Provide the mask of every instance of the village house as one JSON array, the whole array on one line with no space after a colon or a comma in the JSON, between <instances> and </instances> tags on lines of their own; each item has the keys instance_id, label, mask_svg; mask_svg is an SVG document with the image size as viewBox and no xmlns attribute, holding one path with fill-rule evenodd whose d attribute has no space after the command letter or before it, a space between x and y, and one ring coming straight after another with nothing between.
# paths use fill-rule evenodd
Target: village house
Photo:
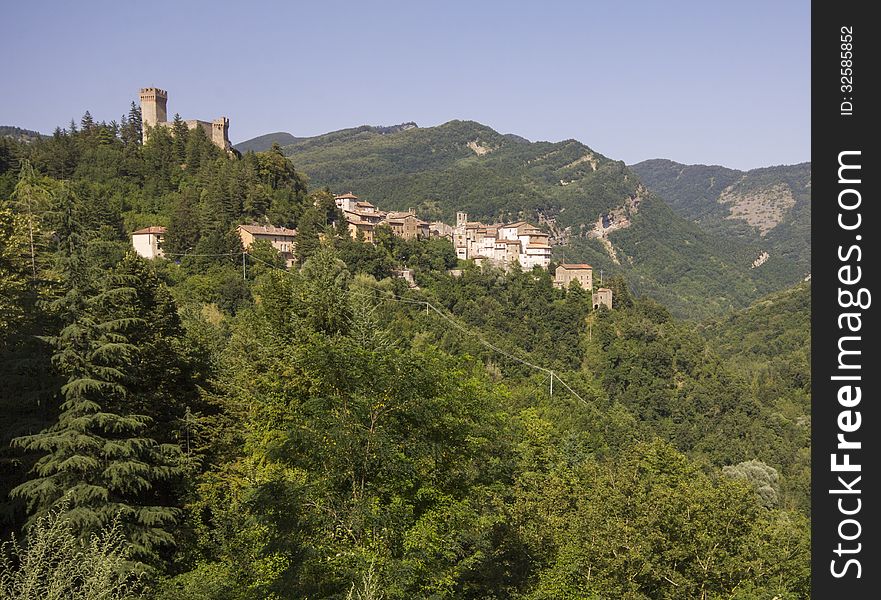
<instances>
[{"instance_id":1,"label":"village house","mask_svg":"<svg viewBox=\"0 0 881 600\"><path fill-rule=\"evenodd\" d=\"M135 231L131 234L132 244L136 253L144 258L151 259L164 256L161 246L166 232L166 228L159 226L152 226Z\"/></svg>"},{"instance_id":2,"label":"village house","mask_svg":"<svg viewBox=\"0 0 881 600\"><path fill-rule=\"evenodd\" d=\"M429 223L429 233L431 237L447 238L451 241L453 240L454 232L454 226L438 221Z\"/></svg>"},{"instance_id":3,"label":"village house","mask_svg":"<svg viewBox=\"0 0 881 600\"><path fill-rule=\"evenodd\" d=\"M296 247L296 243L295 239L297 234L296 230L287 228L262 225L239 225L237 229L244 249L248 250L255 241L263 240L268 242L278 251L280 255L285 261L287 267L290 268L294 261L294 254Z\"/></svg>"},{"instance_id":4,"label":"village house","mask_svg":"<svg viewBox=\"0 0 881 600\"><path fill-rule=\"evenodd\" d=\"M588 264L571 264L561 263L556 269L555 273L554 286L558 288L568 288L571 281L577 281L584 290L592 290L592 266Z\"/></svg>"},{"instance_id":5,"label":"village house","mask_svg":"<svg viewBox=\"0 0 881 600\"><path fill-rule=\"evenodd\" d=\"M347 223L349 232L353 239L358 239L359 235L364 242L373 243L375 228L379 225L388 225L394 234L407 240L430 237L429 224L417 217L414 210L391 212L381 211L374 204L362 200L356 195L351 192L334 196L336 205L342 212Z\"/></svg>"},{"instance_id":6,"label":"village house","mask_svg":"<svg viewBox=\"0 0 881 600\"><path fill-rule=\"evenodd\" d=\"M488 263L506 269L513 263L519 263L524 270L529 270L536 266L547 268L550 262L551 250L549 243L549 234L524 221L507 224L484 225L478 222L468 222L467 213L459 212L455 229L453 231L453 241L457 257L464 260L473 260L478 264Z\"/></svg>"},{"instance_id":7,"label":"village house","mask_svg":"<svg viewBox=\"0 0 881 600\"><path fill-rule=\"evenodd\" d=\"M394 234L406 240L411 240L419 238L428 238L430 234L428 223L419 219L416 215L414 209L404 212L388 212L381 224L387 224L391 229Z\"/></svg>"},{"instance_id":8,"label":"village house","mask_svg":"<svg viewBox=\"0 0 881 600\"><path fill-rule=\"evenodd\" d=\"M346 221L350 235L354 239L358 239L359 233L364 242L374 243L374 229L385 217L385 213L379 210L369 202L363 201L351 192L347 193L335 196L336 205L341 210Z\"/></svg>"},{"instance_id":9,"label":"village house","mask_svg":"<svg viewBox=\"0 0 881 600\"><path fill-rule=\"evenodd\" d=\"M612 290L608 288L599 288L593 295L593 307L596 311L600 306L604 306L611 310L612 308Z\"/></svg>"}]
</instances>

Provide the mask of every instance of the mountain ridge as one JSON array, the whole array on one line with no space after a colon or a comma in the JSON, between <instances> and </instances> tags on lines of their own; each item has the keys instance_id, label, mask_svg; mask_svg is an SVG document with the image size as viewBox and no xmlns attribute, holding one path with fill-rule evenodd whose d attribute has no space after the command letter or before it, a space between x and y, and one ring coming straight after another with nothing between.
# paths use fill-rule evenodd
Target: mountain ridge
<instances>
[{"instance_id":1,"label":"mountain ridge","mask_svg":"<svg viewBox=\"0 0 881 600\"><path fill-rule=\"evenodd\" d=\"M652 159L631 166L647 186L659 195L681 216L695 223L709 234L734 239L768 254L768 269L777 269L786 265L797 270L787 276L780 274L791 284L810 273L811 162L763 167L744 171L713 165L687 165L664 159ZM775 264L774 258L785 258Z\"/></svg>"},{"instance_id":2,"label":"mountain ridge","mask_svg":"<svg viewBox=\"0 0 881 600\"><path fill-rule=\"evenodd\" d=\"M574 139L557 142L531 142L513 134L502 134L476 121L454 120L438 126L398 130L386 135L367 125L302 139L283 147L283 151L316 187L326 186L335 193L352 191L386 210L415 209L422 219L453 222L456 212L466 212L473 221L509 222L521 219L533 220L552 234L555 259L592 263L598 270L623 272L637 291L659 298L680 316L700 317L743 306L760 296L792 284L793 265L784 257L773 256L768 265L752 268L761 251L751 238L713 235L669 207L634 170Z\"/></svg>"}]
</instances>

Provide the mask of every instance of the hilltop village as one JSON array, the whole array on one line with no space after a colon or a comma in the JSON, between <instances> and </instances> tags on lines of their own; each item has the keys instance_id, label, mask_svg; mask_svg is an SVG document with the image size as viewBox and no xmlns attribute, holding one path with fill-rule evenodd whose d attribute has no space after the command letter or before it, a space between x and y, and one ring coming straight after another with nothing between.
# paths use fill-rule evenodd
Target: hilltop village
<instances>
[{"instance_id":1,"label":"hilltop village","mask_svg":"<svg viewBox=\"0 0 881 600\"><path fill-rule=\"evenodd\" d=\"M515 263L527 271L537 266L547 270L551 262L551 247L548 242L549 234L525 221L488 225L467 219L467 213L458 212L455 227L439 221L430 223L418 218L414 210L402 211L385 211L349 192L335 196L335 202L346 222L348 231L352 238L373 245L375 229L384 225L395 235L405 240L436 238L446 238L453 243L457 258L472 261L479 266L488 265L508 271ZM289 269L295 262L296 230L272 225L242 224L237 229L243 248L248 251L255 241L267 241L276 249ZM164 227L152 226L132 232L132 244L138 254L149 259L163 257L162 242L166 231ZM554 287L567 288L573 281L586 290L593 290L593 269L591 265L560 263L554 273ZM612 308L612 291L608 288L599 288L594 293L594 307L603 306ZM413 285L412 273L404 268L399 275ZM450 272L457 275L457 269Z\"/></svg>"},{"instance_id":2,"label":"hilltop village","mask_svg":"<svg viewBox=\"0 0 881 600\"><path fill-rule=\"evenodd\" d=\"M537 266L547 270L551 262L551 247L548 233L525 221L489 224L469 220L466 212L457 212L455 227L439 221L429 222L420 219L413 208L406 211L385 211L349 191L334 197L352 238L373 245L375 229L380 226L387 226L393 234L405 240L426 239L433 237L446 238L452 242L458 259L473 261L477 266L489 265L507 271L515 264L528 271ZM236 228L243 247L247 252L255 241L267 241L276 249L288 268L294 264L297 230L265 224L241 224ZM153 87L141 88L139 93L144 141L159 126L174 131L174 121L168 121L167 112L168 91ZM150 226L131 233L132 246L139 255L151 259L164 256L162 244L166 229L160 226ZM228 117L219 117L209 122L196 119L180 120L189 130L201 128L212 143L227 152L233 152L228 136L229 122ZM589 291L593 289L592 266L585 264L563 264L556 267L554 284L558 288L568 287L573 281ZM594 295L596 305L612 306L610 288L600 288ZM408 268L399 272L411 285L415 285Z\"/></svg>"}]
</instances>

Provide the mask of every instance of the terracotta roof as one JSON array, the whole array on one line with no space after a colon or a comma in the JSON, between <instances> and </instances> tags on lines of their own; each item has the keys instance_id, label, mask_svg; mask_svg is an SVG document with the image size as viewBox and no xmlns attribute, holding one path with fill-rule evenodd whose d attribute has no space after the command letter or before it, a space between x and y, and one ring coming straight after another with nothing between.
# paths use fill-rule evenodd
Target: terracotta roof
<instances>
[{"instance_id":1,"label":"terracotta roof","mask_svg":"<svg viewBox=\"0 0 881 600\"><path fill-rule=\"evenodd\" d=\"M528 243L527 248L535 248L548 249L552 248L549 245L545 244L529 244Z\"/></svg>"},{"instance_id":2,"label":"terracotta roof","mask_svg":"<svg viewBox=\"0 0 881 600\"><path fill-rule=\"evenodd\" d=\"M352 199L357 200L358 196L354 195L352 192L348 192L348 193L335 196L335 199Z\"/></svg>"},{"instance_id":3,"label":"terracotta roof","mask_svg":"<svg viewBox=\"0 0 881 600\"><path fill-rule=\"evenodd\" d=\"M356 206L363 207L370 207L375 208L375 206L369 202L365 201L358 201L360 202L356 202ZM352 198L358 198L356 197L352 196L354 197Z\"/></svg>"},{"instance_id":4,"label":"terracotta roof","mask_svg":"<svg viewBox=\"0 0 881 600\"><path fill-rule=\"evenodd\" d=\"M571 264L561 263L559 266L569 270L591 269L592 271L592 266L588 264Z\"/></svg>"},{"instance_id":5,"label":"terracotta roof","mask_svg":"<svg viewBox=\"0 0 881 600\"><path fill-rule=\"evenodd\" d=\"M344 217L348 220L352 218L366 219L375 220L380 220L385 217L385 213L379 211L373 212L357 210L344 210Z\"/></svg>"},{"instance_id":6,"label":"terracotta roof","mask_svg":"<svg viewBox=\"0 0 881 600\"><path fill-rule=\"evenodd\" d=\"M255 235L265 235L288 236L292 237L297 235L296 230L282 227L259 225L239 225L239 229Z\"/></svg>"},{"instance_id":7,"label":"terracotta roof","mask_svg":"<svg viewBox=\"0 0 881 600\"><path fill-rule=\"evenodd\" d=\"M597 290L598 294L600 292L609 292L613 291L609 288L598 288Z\"/></svg>"},{"instance_id":8,"label":"terracotta roof","mask_svg":"<svg viewBox=\"0 0 881 600\"><path fill-rule=\"evenodd\" d=\"M151 226L133 232L132 235L149 234L162 234L166 233L166 228L161 226Z\"/></svg>"}]
</instances>

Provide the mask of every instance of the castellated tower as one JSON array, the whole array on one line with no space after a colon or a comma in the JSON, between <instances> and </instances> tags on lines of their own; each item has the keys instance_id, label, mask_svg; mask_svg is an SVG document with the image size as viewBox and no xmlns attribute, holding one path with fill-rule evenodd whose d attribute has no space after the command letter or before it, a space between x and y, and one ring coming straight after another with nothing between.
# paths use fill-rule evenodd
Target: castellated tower
<instances>
[{"instance_id":1,"label":"castellated tower","mask_svg":"<svg viewBox=\"0 0 881 600\"><path fill-rule=\"evenodd\" d=\"M211 139L213 143L224 150L229 151L231 148L231 144L228 137L229 119L225 117L220 117L212 121Z\"/></svg>"},{"instance_id":2,"label":"castellated tower","mask_svg":"<svg viewBox=\"0 0 881 600\"><path fill-rule=\"evenodd\" d=\"M143 139L146 140L148 128L152 128L168 121L167 116L167 100L168 96L167 91L157 88L142 88L140 91L140 101L142 117Z\"/></svg>"},{"instance_id":3,"label":"castellated tower","mask_svg":"<svg viewBox=\"0 0 881 600\"><path fill-rule=\"evenodd\" d=\"M166 91L158 88L151 87L140 89L140 97L143 131L143 140L146 142L151 130L158 127L173 128L173 122L169 122L167 116L167 101L168 95ZM215 145L227 152L232 152L232 147L228 137L229 121L228 117L220 117L209 122L196 119L182 121L189 130L200 128Z\"/></svg>"}]
</instances>

